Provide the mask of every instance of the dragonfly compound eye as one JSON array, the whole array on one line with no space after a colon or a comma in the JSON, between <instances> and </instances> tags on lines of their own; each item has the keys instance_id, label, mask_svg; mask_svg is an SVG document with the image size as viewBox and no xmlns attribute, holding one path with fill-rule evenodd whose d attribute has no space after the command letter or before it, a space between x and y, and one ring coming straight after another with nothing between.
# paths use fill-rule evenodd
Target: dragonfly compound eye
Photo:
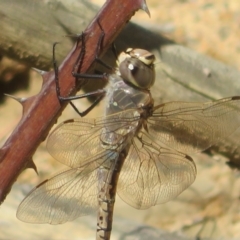
<instances>
[{"instance_id":1,"label":"dragonfly compound eye","mask_svg":"<svg viewBox=\"0 0 240 240\"><path fill-rule=\"evenodd\" d=\"M146 50L140 49L128 49L126 52L121 54L119 58L119 71L124 81L133 85L136 87L143 89L149 89L154 83L155 79L155 75L154 64L155 56L151 53Z\"/></svg>"}]
</instances>

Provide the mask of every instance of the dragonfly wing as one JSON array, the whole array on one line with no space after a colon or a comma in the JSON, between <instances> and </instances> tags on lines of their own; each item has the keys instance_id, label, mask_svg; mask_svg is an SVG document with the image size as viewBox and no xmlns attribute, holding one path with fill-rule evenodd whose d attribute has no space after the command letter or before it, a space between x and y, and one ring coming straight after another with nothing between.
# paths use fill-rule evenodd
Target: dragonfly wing
<instances>
[{"instance_id":1,"label":"dragonfly wing","mask_svg":"<svg viewBox=\"0 0 240 240\"><path fill-rule=\"evenodd\" d=\"M202 103L173 102L160 105L155 107L153 115L147 120L148 124L148 129L150 136L155 137L155 141L159 141L176 150L182 152L189 154L193 152L202 151L217 143L224 138L232 134L237 129L240 127L240 97L233 97L231 98L227 98L212 102Z\"/></svg>"},{"instance_id":2,"label":"dragonfly wing","mask_svg":"<svg viewBox=\"0 0 240 240\"><path fill-rule=\"evenodd\" d=\"M78 217L90 214L96 210L98 205L98 201L97 197L98 191L97 181L98 183L97 171L93 171L93 164L83 169L79 168L71 169L61 173L48 180L45 181L32 190L22 202L19 206L17 212L17 217L24 222L37 223L59 224L74 220Z\"/></svg>"},{"instance_id":3,"label":"dragonfly wing","mask_svg":"<svg viewBox=\"0 0 240 240\"><path fill-rule=\"evenodd\" d=\"M106 117L94 119L72 119L64 122L55 128L51 133L47 141L47 148L49 152L56 160L72 168L75 168L83 166L91 161L101 158L105 154L105 150L102 145L104 140L105 143L109 142L116 145L124 140L126 135L130 132L134 132L139 118L136 114L136 110L128 110L119 113L110 115Z\"/></svg>"},{"instance_id":4,"label":"dragonfly wing","mask_svg":"<svg viewBox=\"0 0 240 240\"><path fill-rule=\"evenodd\" d=\"M120 198L133 207L139 209L146 209L157 204L164 203L174 198L191 185L195 179L196 175L196 168L194 162L189 156L161 147L155 142L151 140L147 133L142 132L140 138L135 138L122 168L119 179L117 191Z\"/></svg>"},{"instance_id":5,"label":"dragonfly wing","mask_svg":"<svg viewBox=\"0 0 240 240\"><path fill-rule=\"evenodd\" d=\"M105 118L101 118L94 120L76 119L78 120L69 120L53 131L48 141L48 148L51 154L59 160L73 168L69 170L59 174L36 187L23 201L20 205L17 212L17 216L20 220L33 223L43 223L58 224L73 220L78 217L89 214L96 210L98 203L98 197L99 191L108 191L109 185L119 154L129 142L133 136L138 123L138 117L135 117L137 110L128 110L117 114L115 114Z\"/></svg>"}]
</instances>

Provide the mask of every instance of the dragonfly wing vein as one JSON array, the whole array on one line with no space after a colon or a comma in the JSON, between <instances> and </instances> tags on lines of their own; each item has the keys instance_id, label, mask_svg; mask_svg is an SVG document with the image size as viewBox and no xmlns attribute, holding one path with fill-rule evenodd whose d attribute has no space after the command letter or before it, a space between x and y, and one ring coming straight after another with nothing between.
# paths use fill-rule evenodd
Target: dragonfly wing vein
<instances>
[{"instance_id":1,"label":"dragonfly wing vein","mask_svg":"<svg viewBox=\"0 0 240 240\"><path fill-rule=\"evenodd\" d=\"M230 135L240 127L240 99L236 98L225 98L218 101L203 103L172 102L156 106L153 115L148 120L148 124L149 134L155 137L157 141L160 141L170 147L178 151L189 154L205 150Z\"/></svg>"},{"instance_id":2,"label":"dragonfly wing vein","mask_svg":"<svg viewBox=\"0 0 240 240\"><path fill-rule=\"evenodd\" d=\"M127 203L137 209L146 209L157 204L166 202L174 198L191 185L195 179L196 175L196 168L194 163L189 156L162 147L152 140L147 133L143 133L140 139L135 138L131 147L120 174L118 186L118 195Z\"/></svg>"},{"instance_id":3,"label":"dragonfly wing vein","mask_svg":"<svg viewBox=\"0 0 240 240\"><path fill-rule=\"evenodd\" d=\"M47 180L32 190L20 205L17 212L17 217L22 221L34 223L40 223L59 224L76 219L78 217L90 214L96 210L98 205L97 198L98 191L97 186L98 180L96 171L92 171L95 167L93 163L87 167L89 168L79 169L71 169L61 173L48 180Z\"/></svg>"},{"instance_id":4,"label":"dragonfly wing vein","mask_svg":"<svg viewBox=\"0 0 240 240\"><path fill-rule=\"evenodd\" d=\"M107 141L106 137L111 136L110 132L114 133L111 135L118 135L115 144L124 140L126 135L130 132L134 132L139 117L134 117L135 110L129 110L105 117L94 119L75 119L69 120L59 125L50 135L47 142L47 147L49 152L55 159L64 164L72 168L82 167L83 166L94 159L98 159L105 150L102 146L103 139ZM112 142L112 138L108 140Z\"/></svg>"},{"instance_id":5,"label":"dragonfly wing vein","mask_svg":"<svg viewBox=\"0 0 240 240\"><path fill-rule=\"evenodd\" d=\"M107 117L95 119L81 119L69 120L55 129L49 138L48 143L48 148L51 154L59 160L73 168L61 173L50 179L45 181L30 192L20 205L18 209L17 216L22 221L34 223L42 223L59 224L76 219L78 217L90 214L96 210L98 206L99 191L103 191L107 193L118 155L130 140L134 134L137 124L137 119L133 117L136 110L127 110L127 111L111 115Z\"/></svg>"}]
</instances>

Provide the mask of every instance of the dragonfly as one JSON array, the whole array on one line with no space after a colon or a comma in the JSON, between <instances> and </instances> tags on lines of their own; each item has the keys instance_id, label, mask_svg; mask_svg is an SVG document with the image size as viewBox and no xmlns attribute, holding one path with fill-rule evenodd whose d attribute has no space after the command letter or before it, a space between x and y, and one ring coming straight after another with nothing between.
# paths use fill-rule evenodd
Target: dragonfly
<instances>
[{"instance_id":1,"label":"dragonfly","mask_svg":"<svg viewBox=\"0 0 240 240\"><path fill-rule=\"evenodd\" d=\"M142 49L128 49L120 54L116 71L108 76L108 85L105 91L105 116L92 119L81 118L68 120L56 127L47 139L47 148L50 154L60 162L68 166L68 169L40 184L30 192L18 207L17 216L22 221L36 223L61 224L85 215L92 214L98 210L96 239L110 239L114 204L116 192L123 201L137 209L147 209L158 204L165 203L175 198L193 183L197 173L195 164L190 155L204 150L229 136L240 127L240 96L225 98L211 102L200 103L182 102L171 102L156 105L150 91L155 81L155 56L149 51Z\"/></svg>"}]
</instances>

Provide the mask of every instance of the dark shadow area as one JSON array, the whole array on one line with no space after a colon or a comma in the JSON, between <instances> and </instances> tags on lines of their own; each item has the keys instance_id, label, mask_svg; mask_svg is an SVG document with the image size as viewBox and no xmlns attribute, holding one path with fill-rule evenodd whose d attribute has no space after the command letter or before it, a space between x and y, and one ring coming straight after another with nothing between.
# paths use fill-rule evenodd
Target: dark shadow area
<instances>
[{"instance_id":1,"label":"dark shadow area","mask_svg":"<svg viewBox=\"0 0 240 240\"><path fill-rule=\"evenodd\" d=\"M175 44L175 42L162 36L161 35L148 30L140 26L133 23L130 23L126 25L126 26L116 39L115 42L119 50L122 51L130 47L133 48L141 48L146 49L151 51L153 49L157 49L164 45L171 44Z\"/></svg>"},{"instance_id":2,"label":"dark shadow area","mask_svg":"<svg viewBox=\"0 0 240 240\"><path fill-rule=\"evenodd\" d=\"M13 94L13 96L15 92L20 90L23 89L28 89L29 85L30 74L29 73L29 69L24 70L26 71L20 72L18 73L14 72L14 69L7 69L5 72L4 70L0 76L0 104L4 103L6 96L3 94ZM10 75L9 79L7 76L7 75ZM7 77L8 79L6 80Z\"/></svg>"}]
</instances>

